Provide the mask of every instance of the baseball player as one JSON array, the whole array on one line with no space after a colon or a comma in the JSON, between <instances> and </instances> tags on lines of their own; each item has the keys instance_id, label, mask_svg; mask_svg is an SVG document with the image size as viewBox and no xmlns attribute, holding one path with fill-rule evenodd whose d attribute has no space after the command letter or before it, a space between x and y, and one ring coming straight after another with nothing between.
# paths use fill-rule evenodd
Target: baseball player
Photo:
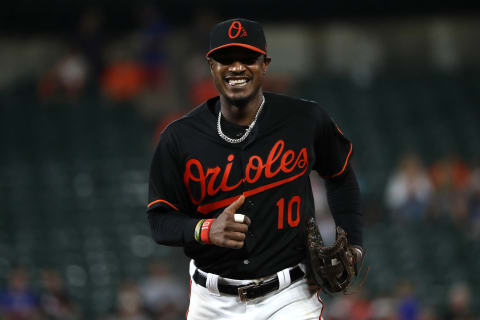
<instances>
[{"instance_id":1,"label":"baseball player","mask_svg":"<svg viewBox=\"0 0 480 320\"><path fill-rule=\"evenodd\" d=\"M185 254L190 258L191 293L187 320L228 319L322 319L323 305L318 293L310 291L306 276L305 219L314 215L314 204L309 175L314 169L325 179L329 204L336 223L347 232L349 242L356 247L356 259L361 256L362 236L358 185L354 172L349 163L352 157L352 145L318 103L262 91L262 82L270 62L263 30L259 23L239 18L218 23L212 30L210 36L210 49L206 55L213 80L219 92L218 96L207 101L167 127L162 133L152 161L149 182L148 218L154 240L159 244L171 246L183 246Z\"/></svg>"}]
</instances>

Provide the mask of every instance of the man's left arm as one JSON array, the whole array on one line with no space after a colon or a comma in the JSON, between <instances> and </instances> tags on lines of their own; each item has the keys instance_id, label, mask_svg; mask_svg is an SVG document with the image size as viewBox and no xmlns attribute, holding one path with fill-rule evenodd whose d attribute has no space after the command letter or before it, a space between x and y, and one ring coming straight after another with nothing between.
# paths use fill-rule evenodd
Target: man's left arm
<instances>
[{"instance_id":1,"label":"man's left arm","mask_svg":"<svg viewBox=\"0 0 480 320\"><path fill-rule=\"evenodd\" d=\"M328 203L334 219L337 226L341 227L346 231L349 244L360 250L360 255L363 251L362 220L362 216L359 185L354 171L349 163L341 175L331 178L326 178L325 183Z\"/></svg>"}]
</instances>

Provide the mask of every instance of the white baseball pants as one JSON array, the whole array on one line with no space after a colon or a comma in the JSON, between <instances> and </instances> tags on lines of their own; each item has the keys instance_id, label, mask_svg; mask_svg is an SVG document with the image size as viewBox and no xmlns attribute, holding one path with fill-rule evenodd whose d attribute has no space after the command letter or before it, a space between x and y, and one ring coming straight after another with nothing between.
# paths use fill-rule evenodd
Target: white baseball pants
<instances>
[{"instance_id":1,"label":"white baseball pants","mask_svg":"<svg viewBox=\"0 0 480 320\"><path fill-rule=\"evenodd\" d=\"M251 284L252 280L238 280L225 278L221 278L215 275L208 276L207 285L208 289L194 282L192 278L196 268L192 259L190 266L191 286L189 310L187 312L187 320L246 320L263 320L267 319L272 320L323 320L322 316L323 310L323 302L317 294L313 294L309 291L306 279L301 279L291 284L289 282L289 276L284 277L283 274L288 273L290 268L283 270L277 274L280 281L280 288L262 297L242 302L238 296L227 295L219 293L217 286L218 282L233 285ZM199 270L206 276L208 275Z\"/></svg>"}]
</instances>

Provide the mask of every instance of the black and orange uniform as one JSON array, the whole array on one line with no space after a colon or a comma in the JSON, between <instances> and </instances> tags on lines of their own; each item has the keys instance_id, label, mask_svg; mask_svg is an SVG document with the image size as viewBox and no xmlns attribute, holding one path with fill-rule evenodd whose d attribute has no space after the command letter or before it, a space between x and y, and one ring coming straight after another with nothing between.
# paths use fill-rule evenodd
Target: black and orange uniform
<instances>
[{"instance_id":1,"label":"black and orange uniform","mask_svg":"<svg viewBox=\"0 0 480 320\"><path fill-rule=\"evenodd\" d=\"M327 181L328 199L335 222L346 230L351 244L362 246L361 220L358 184L349 162L352 157L352 143L345 137L332 119L317 103L265 92L265 103L256 125L246 140L239 144L231 144L221 139L217 132L217 118L220 108L219 97L210 99L167 127L161 135L151 166L149 185L149 201L147 210L154 239L161 244L184 247L185 254L194 260L197 267L207 272L234 279L252 279L274 274L278 271L301 262L306 257L304 223L305 217L314 216L315 209L309 175L314 169ZM241 194L245 194L246 200L238 212L249 216L252 222L246 235L245 245L240 249L231 249L201 244L194 240L194 229L200 219L216 217ZM227 136L235 138L242 135L246 128L229 122L222 118L221 125Z\"/></svg>"}]
</instances>

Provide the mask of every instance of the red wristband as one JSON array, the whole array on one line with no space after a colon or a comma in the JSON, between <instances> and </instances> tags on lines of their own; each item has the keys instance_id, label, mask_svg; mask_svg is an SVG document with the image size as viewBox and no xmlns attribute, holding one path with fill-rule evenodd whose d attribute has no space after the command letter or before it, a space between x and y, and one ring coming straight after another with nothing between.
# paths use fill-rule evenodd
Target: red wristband
<instances>
[{"instance_id":1,"label":"red wristband","mask_svg":"<svg viewBox=\"0 0 480 320\"><path fill-rule=\"evenodd\" d=\"M212 224L215 219L208 219L204 221L201 227L201 239L202 243L210 244L211 243L209 237L209 232Z\"/></svg>"}]
</instances>

